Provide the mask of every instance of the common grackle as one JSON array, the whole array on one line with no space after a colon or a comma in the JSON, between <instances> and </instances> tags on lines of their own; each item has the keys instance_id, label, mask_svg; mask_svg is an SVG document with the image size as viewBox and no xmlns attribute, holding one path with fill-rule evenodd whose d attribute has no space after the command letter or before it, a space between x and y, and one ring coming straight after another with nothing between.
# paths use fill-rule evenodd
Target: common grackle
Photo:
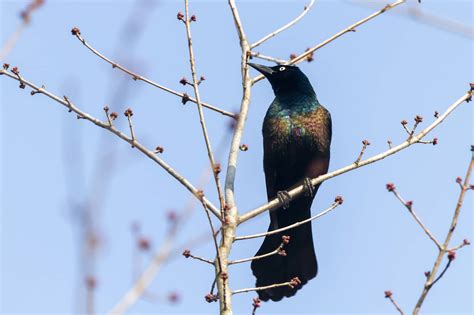
<instances>
[{"instance_id":1,"label":"common grackle","mask_svg":"<svg viewBox=\"0 0 474 315\"><path fill-rule=\"evenodd\" d=\"M332 129L330 113L319 103L314 90L305 74L297 66L281 65L270 67L248 63L267 78L273 89L275 98L268 109L263 123L264 167L268 200L278 198L282 201L283 206L270 212L270 220L269 231L284 227L311 217L311 203L320 185L313 187L308 179L327 173L329 164ZM282 242L282 235L290 235L290 241L284 248L286 255L275 255L252 261L251 267L256 280L257 287L287 282L296 277L300 278L301 284L293 288L285 286L258 291L259 298L264 301L278 301L285 297L293 296L303 285L316 276L318 268L313 243L311 223L307 223L298 227L279 233L266 236L256 255L262 255L275 250ZM306 191L304 195L291 201L286 191L300 184L305 184Z\"/></svg>"}]
</instances>

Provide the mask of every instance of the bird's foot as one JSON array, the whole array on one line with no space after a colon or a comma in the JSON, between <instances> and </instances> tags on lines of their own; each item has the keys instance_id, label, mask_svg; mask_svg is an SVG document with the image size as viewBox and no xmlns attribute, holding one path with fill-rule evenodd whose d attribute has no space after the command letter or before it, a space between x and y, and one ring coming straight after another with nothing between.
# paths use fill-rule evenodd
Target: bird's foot
<instances>
[{"instance_id":1,"label":"bird's foot","mask_svg":"<svg viewBox=\"0 0 474 315\"><path fill-rule=\"evenodd\" d=\"M314 186L313 186L310 178L306 177L303 182L303 186L305 193L304 195L308 197L313 197L315 193L314 188Z\"/></svg>"},{"instance_id":2,"label":"bird's foot","mask_svg":"<svg viewBox=\"0 0 474 315\"><path fill-rule=\"evenodd\" d=\"M282 204L283 209L285 209L289 208L290 204L290 202L292 198L288 192L286 191L278 191L277 193L277 197Z\"/></svg>"}]
</instances>

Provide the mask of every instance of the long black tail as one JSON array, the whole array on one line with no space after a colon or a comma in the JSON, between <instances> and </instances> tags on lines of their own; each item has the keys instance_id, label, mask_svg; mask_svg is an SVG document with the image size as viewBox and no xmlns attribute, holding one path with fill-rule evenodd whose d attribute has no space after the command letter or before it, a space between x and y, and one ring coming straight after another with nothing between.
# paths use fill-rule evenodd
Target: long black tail
<instances>
[{"instance_id":1,"label":"long black tail","mask_svg":"<svg viewBox=\"0 0 474 315\"><path fill-rule=\"evenodd\" d=\"M286 256L276 254L262 259L252 261L251 267L256 280L256 286L258 287L287 282L296 277L300 278L301 284L293 288L286 286L258 291L259 298L264 301L272 300L278 301L285 297L289 297L295 295L298 290L311 279L316 276L318 267L315 253L313 243L311 223L307 223L296 228L279 233L267 236L256 255L262 255L275 250L282 242L282 235L286 235L290 236L290 242L283 247L286 253ZM271 213L271 220L269 231L284 227L299 221L309 218L311 213L310 210L312 198L304 197L291 202L289 209L280 208Z\"/></svg>"}]
</instances>

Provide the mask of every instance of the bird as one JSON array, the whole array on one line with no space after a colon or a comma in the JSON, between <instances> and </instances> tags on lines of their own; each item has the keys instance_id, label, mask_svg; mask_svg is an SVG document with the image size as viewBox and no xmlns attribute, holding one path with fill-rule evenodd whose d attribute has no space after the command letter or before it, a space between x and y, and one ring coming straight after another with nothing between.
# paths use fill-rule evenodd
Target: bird
<instances>
[{"instance_id":1,"label":"bird","mask_svg":"<svg viewBox=\"0 0 474 315\"><path fill-rule=\"evenodd\" d=\"M315 92L308 78L296 65L278 65L271 67L253 63L247 63L252 67L264 75L271 85L275 96L265 115L262 128L264 157L263 162L268 201L277 197L283 205L270 212L269 232L310 218L311 214L311 205L320 185L312 186L310 179L327 173L329 167L332 124L329 111L319 103ZM257 291L261 301L279 301L285 297L291 297L311 279L316 277L318 270L316 255L314 249L311 223L306 223L295 228L266 236L260 248L255 256L265 255L277 249L279 253L251 261L251 268L256 280L256 286L261 287L288 282L297 276L298 280L290 285L275 287ZM306 192L301 196L292 199L287 191L303 183ZM286 245L282 241L283 236L289 236L289 241Z\"/></svg>"}]
</instances>

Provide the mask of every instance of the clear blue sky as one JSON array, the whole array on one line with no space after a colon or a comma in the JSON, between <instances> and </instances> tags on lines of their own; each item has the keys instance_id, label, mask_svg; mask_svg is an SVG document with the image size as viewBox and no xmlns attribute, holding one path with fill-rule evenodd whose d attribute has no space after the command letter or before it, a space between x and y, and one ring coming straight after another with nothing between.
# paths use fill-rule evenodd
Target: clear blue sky
<instances>
[{"instance_id":1,"label":"clear blue sky","mask_svg":"<svg viewBox=\"0 0 474 315\"><path fill-rule=\"evenodd\" d=\"M105 195L102 205L94 209L96 223L100 231L101 246L97 260L97 312L107 312L120 298L133 281L133 239L130 232L131 222L138 221L156 249L167 230L166 214L171 209L181 209L189 200L188 192L155 164L123 142L87 122L76 120L74 115L42 95L31 96L14 81L0 77L1 121L1 314L28 313L73 313L81 307L77 289L84 283L80 275L78 222L71 205ZM407 313L411 312L424 284L424 271L431 268L438 251L406 211L385 188L386 182L394 182L436 236L444 240L459 192L454 178L464 175L470 156L469 147L473 142L473 103L463 104L428 138L439 137L439 146L416 145L388 159L323 183L313 206L313 214L329 205L337 194L344 196L345 205L312 224L320 269L318 277L291 299L263 305L258 314L331 313L394 313L394 309L382 293L389 288ZM184 9L182 1L147 2L145 10L134 11L134 1L50 1L33 16L32 22L6 60L19 68L23 76L61 96L66 94L85 111L102 118L104 104L121 114L124 107L133 107L137 137L152 148L159 144L166 149L162 157L195 184L208 164L196 110L192 103L182 107L179 98L126 77L85 49L69 32L73 26L79 27L87 40L99 50L160 83L191 95L191 89L178 84L182 75L190 78L184 26L176 20L176 12ZM367 156L385 151L387 138L398 144L406 137L399 121L423 115L423 127L433 120L433 111L441 111L466 92L473 79L473 40L429 26L397 14L403 6L364 25L318 51L313 62L300 65L316 89L320 101L330 110L333 118L332 171L356 160L363 138L371 141ZM240 50L228 6L218 1L191 1L191 11L199 20L192 25L198 72L207 78L201 86L202 99L228 110L237 110L241 96L240 73ZM203 298L210 286L214 270L207 265L179 257L161 269L149 292L164 296L175 290L182 296L180 304L142 300L133 307L132 313L215 313L218 305L205 303ZM258 48L264 54L284 58L316 44L376 10L344 1L317 1L313 9L301 23ZM255 85L247 126L243 139L250 149L240 154L236 187L237 203L242 212L266 202L262 163L261 121L274 95L267 81ZM460 250L451 268L430 293L423 308L424 313L472 314L473 263L471 246ZM248 38L253 42L300 13L305 1L237 1ZM473 26L473 6L471 1L422 1L421 6L414 0L404 7L419 7L426 11ZM19 24L18 14L27 1L0 1L0 46ZM468 193L452 245L473 238L472 193ZM203 210L197 208L179 235L180 243L192 240L208 230ZM229 119L206 110L206 116L214 148L225 137ZM248 263L231 268L231 285L234 290L255 284ZM261 239L234 244L232 258L252 256L260 245ZM239 228L239 235L267 230L267 214ZM252 294L234 296L235 313L250 314ZM191 249L198 255L212 258L213 248L208 241ZM140 22L135 30L124 32L124 25L131 15ZM204 190L215 201L214 187L210 183ZM106 155L106 162L96 171L97 162ZM226 155L219 154L225 170Z\"/></svg>"}]
</instances>

